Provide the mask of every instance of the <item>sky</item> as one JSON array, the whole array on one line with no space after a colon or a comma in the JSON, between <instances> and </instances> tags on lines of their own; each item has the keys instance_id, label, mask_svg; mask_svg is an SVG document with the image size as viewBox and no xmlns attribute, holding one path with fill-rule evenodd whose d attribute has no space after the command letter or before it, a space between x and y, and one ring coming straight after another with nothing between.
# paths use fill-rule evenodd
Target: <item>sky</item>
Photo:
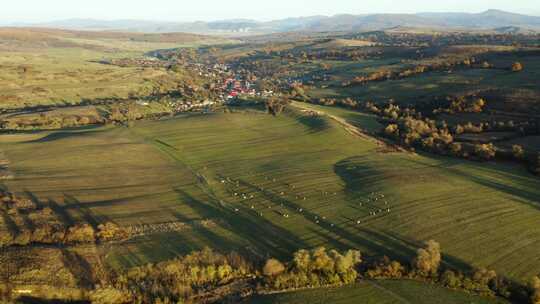
<instances>
[{"instance_id":1,"label":"sky","mask_svg":"<svg viewBox=\"0 0 540 304\"><path fill-rule=\"evenodd\" d=\"M497 9L526 14L540 16L540 0L454 0L448 1L426 0L310 0L1 0L0 22L40 22L64 19L79 18L104 19L110 20L117 19L134 19L183 22L198 21L207 21L231 19L253 19L265 21L291 17L319 15L352 14L387 13L444 12L471 12L475 13L491 9Z\"/></svg>"}]
</instances>

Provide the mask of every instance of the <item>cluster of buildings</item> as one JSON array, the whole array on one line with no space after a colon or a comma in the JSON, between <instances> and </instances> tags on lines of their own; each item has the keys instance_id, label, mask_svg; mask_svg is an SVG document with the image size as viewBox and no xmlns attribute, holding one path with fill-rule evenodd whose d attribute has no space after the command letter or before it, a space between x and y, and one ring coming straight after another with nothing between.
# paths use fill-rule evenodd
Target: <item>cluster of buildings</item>
<instances>
[{"instance_id":1,"label":"cluster of buildings","mask_svg":"<svg viewBox=\"0 0 540 304\"><path fill-rule=\"evenodd\" d=\"M246 80L240 80L235 77L231 77L225 79L223 84L221 88L226 94L225 98L228 100L235 98L241 95L256 96L256 91L253 87L252 83Z\"/></svg>"},{"instance_id":2,"label":"cluster of buildings","mask_svg":"<svg viewBox=\"0 0 540 304\"><path fill-rule=\"evenodd\" d=\"M198 72L199 76L215 79L216 85L220 92L220 96L223 102L229 101L240 96L265 97L273 96L274 92L269 90L257 90L255 84L247 79L242 73L235 71L229 65L217 63L208 65L197 63L189 65L190 68Z\"/></svg>"}]
</instances>

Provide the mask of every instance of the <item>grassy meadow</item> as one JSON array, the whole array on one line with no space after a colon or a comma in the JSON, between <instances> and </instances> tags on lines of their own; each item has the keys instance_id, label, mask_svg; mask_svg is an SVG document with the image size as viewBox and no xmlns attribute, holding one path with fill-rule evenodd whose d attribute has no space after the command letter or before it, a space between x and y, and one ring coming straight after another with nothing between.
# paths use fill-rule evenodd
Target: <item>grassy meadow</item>
<instances>
[{"instance_id":1,"label":"grassy meadow","mask_svg":"<svg viewBox=\"0 0 540 304\"><path fill-rule=\"evenodd\" d=\"M470 303L468 304L508 303L502 299L488 298L484 298L467 294L462 292L445 289L434 285L424 284L412 281L390 281L366 281L355 285L335 289L313 290L302 291L283 294L277 294L254 297L242 303L273 304L329 303L340 304L406 304L410 303L423 304Z\"/></svg>"},{"instance_id":2,"label":"grassy meadow","mask_svg":"<svg viewBox=\"0 0 540 304\"><path fill-rule=\"evenodd\" d=\"M78 104L84 99L126 98L130 92L146 91L154 81L166 79L174 80L180 77L163 69L132 67L121 67L97 63L103 59L130 58L140 58L150 50L184 47L192 47L219 42L224 44L228 40L187 34L151 34L96 32L82 32L42 29L0 28L0 87L4 88L0 94L1 109L18 109L31 106Z\"/></svg>"},{"instance_id":3,"label":"grassy meadow","mask_svg":"<svg viewBox=\"0 0 540 304\"><path fill-rule=\"evenodd\" d=\"M277 117L254 111L232 110L233 113L191 114L167 120L139 122L133 128L111 127L0 135L0 147L9 161L9 169L15 177L2 183L11 190L39 201L51 201L63 210L67 221L96 223L110 221L126 225L211 221L214 225L193 225L191 229L174 232L158 232L140 237L127 243L107 246L108 262L115 267L126 267L170 258L207 246L226 251L234 250L255 255L287 258L295 249L322 246L344 249L358 248L366 255L374 254L409 260L423 240L434 239L441 243L445 262L464 269L469 266L487 267L515 279L526 280L539 270L538 248L540 243L540 182L518 165L470 162L457 159L388 151L377 141L349 133L334 117L366 130L377 130L377 124L373 117L341 109L315 108L332 116L308 115L296 109Z\"/></svg>"}]
</instances>

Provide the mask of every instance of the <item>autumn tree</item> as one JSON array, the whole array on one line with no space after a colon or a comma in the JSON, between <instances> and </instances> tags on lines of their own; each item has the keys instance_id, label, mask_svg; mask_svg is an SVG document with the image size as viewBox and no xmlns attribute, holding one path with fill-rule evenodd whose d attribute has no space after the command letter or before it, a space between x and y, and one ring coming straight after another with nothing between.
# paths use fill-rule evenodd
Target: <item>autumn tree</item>
<instances>
[{"instance_id":1,"label":"autumn tree","mask_svg":"<svg viewBox=\"0 0 540 304\"><path fill-rule=\"evenodd\" d=\"M440 245L439 243L433 240L428 240L425 244L424 248L417 249L417 255L413 262L413 266L421 275L428 276L436 274L440 265L441 260Z\"/></svg>"},{"instance_id":2,"label":"autumn tree","mask_svg":"<svg viewBox=\"0 0 540 304\"><path fill-rule=\"evenodd\" d=\"M514 62L512 65L511 70L514 72L518 72L523 70L523 65L519 62Z\"/></svg>"},{"instance_id":3,"label":"autumn tree","mask_svg":"<svg viewBox=\"0 0 540 304\"><path fill-rule=\"evenodd\" d=\"M104 224L100 224L98 227L98 231L96 235L99 240L104 241L122 240L127 239L129 235L127 231L126 230L111 222L108 222Z\"/></svg>"},{"instance_id":4,"label":"autumn tree","mask_svg":"<svg viewBox=\"0 0 540 304\"><path fill-rule=\"evenodd\" d=\"M91 243L95 242L95 232L92 226L85 224L78 224L74 226L71 226L66 233L65 238L65 242L69 244L76 243Z\"/></svg>"},{"instance_id":5,"label":"autumn tree","mask_svg":"<svg viewBox=\"0 0 540 304\"><path fill-rule=\"evenodd\" d=\"M386 256L385 256L369 268L366 273L366 276L373 279L398 279L402 277L406 271L405 267L397 261L392 261Z\"/></svg>"},{"instance_id":6,"label":"autumn tree","mask_svg":"<svg viewBox=\"0 0 540 304\"><path fill-rule=\"evenodd\" d=\"M516 159L521 160L524 158L525 154L525 152L522 146L517 144L512 146L512 150L513 154Z\"/></svg>"},{"instance_id":7,"label":"autumn tree","mask_svg":"<svg viewBox=\"0 0 540 304\"><path fill-rule=\"evenodd\" d=\"M463 149L461 144L456 142L454 142L449 145L450 150L453 155L458 156L462 155L462 151Z\"/></svg>"},{"instance_id":8,"label":"autumn tree","mask_svg":"<svg viewBox=\"0 0 540 304\"><path fill-rule=\"evenodd\" d=\"M285 267L279 260L273 258L269 259L268 259L263 268L263 274L270 277L279 275L285 271Z\"/></svg>"},{"instance_id":9,"label":"autumn tree","mask_svg":"<svg viewBox=\"0 0 540 304\"><path fill-rule=\"evenodd\" d=\"M274 97L272 97L266 100L266 108L268 113L274 116L276 116L282 113L282 112L290 102L288 98L284 97L280 98Z\"/></svg>"},{"instance_id":10,"label":"autumn tree","mask_svg":"<svg viewBox=\"0 0 540 304\"><path fill-rule=\"evenodd\" d=\"M479 144L475 145L474 150L476 155L481 159L485 160L489 160L495 157L496 153L496 149L494 145L492 143L488 144Z\"/></svg>"}]
</instances>

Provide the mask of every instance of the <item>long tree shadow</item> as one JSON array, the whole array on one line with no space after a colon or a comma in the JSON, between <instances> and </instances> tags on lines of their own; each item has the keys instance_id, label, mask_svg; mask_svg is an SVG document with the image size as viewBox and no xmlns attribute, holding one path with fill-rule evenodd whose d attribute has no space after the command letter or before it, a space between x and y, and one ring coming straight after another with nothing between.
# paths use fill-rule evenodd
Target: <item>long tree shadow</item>
<instances>
[{"instance_id":1,"label":"long tree shadow","mask_svg":"<svg viewBox=\"0 0 540 304\"><path fill-rule=\"evenodd\" d=\"M2 217L3 221L6 226L7 230L14 235L17 235L22 232L16 223L11 217L8 213L8 212L2 209L0 209L0 216Z\"/></svg>"},{"instance_id":2,"label":"long tree shadow","mask_svg":"<svg viewBox=\"0 0 540 304\"><path fill-rule=\"evenodd\" d=\"M74 218L69 214L64 207L65 206L62 206L56 201L51 198L48 199L48 204L49 206L65 225L70 226L75 224L76 222Z\"/></svg>"},{"instance_id":3,"label":"long tree shadow","mask_svg":"<svg viewBox=\"0 0 540 304\"><path fill-rule=\"evenodd\" d=\"M70 206L74 205L77 207L73 208L70 209L72 209L76 210L81 216L81 218L95 229L97 229L99 225L100 221L85 204L80 202L77 198L71 195L64 193L64 203L66 208L70 208L71 207Z\"/></svg>"},{"instance_id":4,"label":"long tree shadow","mask_svg":"<svg viewBox=\"0 0 540 304\"><path fill-rule=\"evenodd\" d=\"M64 129L61 131L55 131L41 138L23 142L26 143L44 143L49 142L56 141L68 138L86 136L95 135L96 133L100 133L105 131L105 129L99 129L103 126L87 126L83 127L69 129Z\"/></svg>"},{"instance_id":5,"label":"long tree shadow","mask_svg":"<svg viewBox=\"0 0 540 304\"><path fill-rule=\"evenodd\" d=\"M351 243L378 254L383 254L402 259L410 256L414 253L414 249L410 246L398 240L392 239L387 235L363 228L356 228L352 226L352 222L347 222L336 225L327 221L322 219L320 215L309 210L303 210L304 206L287 199L268 190L263 190L262 192L266 199L272 202L281 204L291 212L296 214L297 216L301 216L315 227L320 227L320 229L312 229L312 232L327 240L331 244L341 249L349 249ZM242 185L252 188L254 190L259 190L256 186L244 181L240 181ZM296 250L304 247L295 246ZM301 214L297 211L302 209ZM349 229L344 228L349 225Z\"/></svg>"},{"instance_id":6,"label":"long tree shadow","mask_svg":"<svg viewBox=\"0 0 540 304\"><path fill-rule=\"evenodd\" d=\"M227 206L221 205L217 202L211 202L205 203L200 201L181 189L176 189L177 193L181 196L185 204L195 210L202 218L217 219L222 219L225 223L225 229L229 230L236 236L244 240L262 254L270 254L279 257L288 257L292 249L301 248L307 245L300 239L287 230L277 226L265 218L260 216L255 211L236 210Z\"/></svg>"},{"instance_id":7,"label":"long tree shadow","mask_svg":"<svg viewBox=\"0 0 540 304\"><path fill-rule=\"evenodd\" d=\"M330 126L328 122L324 117L318 116L309 116L301 114L298 114L295 118L295 120L304 126L309 130L308 133L318 133L330 128Z\"/></svg>"},{"instance_id":8,"label":"long tree shadow","mask_svg":"<svg viewBox=\"0 0 540 304\"><path fill-rule=\"evenodd\" d=\"M469 171L455 168L453 166L459 163L458 161L449 159L440 161L439 163L435 165L426 163L419 160L408 159L409 162L426 167L440 168L456 176L462 177L477 184L506 194L521 198L521 202L540 210L540 179L534 176L526 174L520 175L514 174L495 167L497 165L487 164L472 164L475 168L483 172L498 175L503 179L510 180L518 184L519 187L509 185L499 181L496 181L487 177L480 176Z\"/></svg>"},{"instance_id":9,"label":"long tree shadow","mask_svg":"<svg viewBox=\"0 0 540 304\"><path fill-rule=\"evenodd\" d=\"M380 183L381 179L388 178L388 174L378 170L373 166L367 165L368 161L366 157L358 156L344 159L334 164L334 171L341 179L345 185L345 194L350 198L354 200L360 197L362 197L369 193L368 189L372 189Z\"/></svg>"},{"instance_id":10,"label":"long tree shadow","mask_svg":"<svg viewBox=\"0 0 540 304\"><path fill-rule=\"evenodd\" d=\"M90 289L94 287L94 283L96 279L93 274L91 266L86 259L77 253L66 248L61 248L63 264L70 273L72 274L76 281L77 287L81 288Z\"/></svg>"}]
</instances>

